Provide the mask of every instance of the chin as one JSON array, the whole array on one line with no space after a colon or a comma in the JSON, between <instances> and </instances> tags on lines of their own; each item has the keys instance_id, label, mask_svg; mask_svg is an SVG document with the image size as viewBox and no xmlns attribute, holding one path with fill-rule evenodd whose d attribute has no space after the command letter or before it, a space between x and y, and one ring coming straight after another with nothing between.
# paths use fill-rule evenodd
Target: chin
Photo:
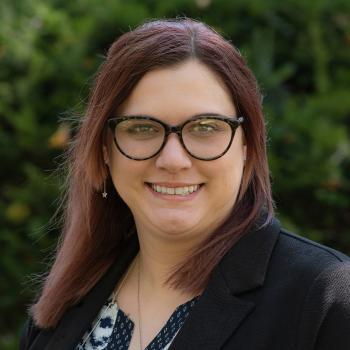
<instances>
[{"instance_id":1,"label":"chin","mask_svg":"<svg viewBox=\"0 0 350 350\"><path fill-rule=\"evenodd\" d=\"M196 225L192 219L184 220L182 216L181 218L177 218L179 219L174 218L167 220L162 220L161 222L157 222L157 227L160 232L169 237L177 237L179 238L187 236L197 229L198 228L198 224Z\"/></svg>"}]
</instances>

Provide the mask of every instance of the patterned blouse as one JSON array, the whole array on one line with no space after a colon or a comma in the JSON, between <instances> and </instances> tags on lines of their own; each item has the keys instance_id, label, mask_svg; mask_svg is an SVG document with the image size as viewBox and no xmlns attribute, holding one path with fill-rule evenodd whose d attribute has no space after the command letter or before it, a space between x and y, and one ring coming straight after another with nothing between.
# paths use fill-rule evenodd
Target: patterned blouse
<instances>
[{"instance_id":1,"label":"patterned blouse","mask_svg":"<svg viewBox=\"0 0 350 350\"><path fill-rule=\"evenodd\" d=\"M112 295L103 306L100 311L95 320L85 334L75 350L128 350L133 333L134 325L133 321L119 308L115 302L112 302ZM175 337L187 318L191 309L199 297L197 296L187 302L177 307L163 327L155 337L144 350L167 350L170 346Z\"/></svg>"}]
</instances>

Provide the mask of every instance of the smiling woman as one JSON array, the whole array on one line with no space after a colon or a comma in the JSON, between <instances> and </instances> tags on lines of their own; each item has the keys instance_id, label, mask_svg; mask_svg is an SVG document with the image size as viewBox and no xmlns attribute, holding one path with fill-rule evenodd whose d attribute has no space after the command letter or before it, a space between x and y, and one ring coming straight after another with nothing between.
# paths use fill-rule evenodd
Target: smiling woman
<instances>
[{"instance_id":1,"label":"smiling woman","mask_svg":"<svg viewBox=\"0 0 350 350\"><path fill-rule=\"evenodd\" d=\"M117 349L255 349L344 350L350 348L350 259L343 254L285 231L274 217L266 150L266 135L260 95L255 78L237 49L205 24L188 19L151 21L123 35L113 43L96 79L86 112L69 154L69 181L64 226L55 261L43 283L42 291L33 306L21 339L21 349Z\"/></svg>"}]
</instances>

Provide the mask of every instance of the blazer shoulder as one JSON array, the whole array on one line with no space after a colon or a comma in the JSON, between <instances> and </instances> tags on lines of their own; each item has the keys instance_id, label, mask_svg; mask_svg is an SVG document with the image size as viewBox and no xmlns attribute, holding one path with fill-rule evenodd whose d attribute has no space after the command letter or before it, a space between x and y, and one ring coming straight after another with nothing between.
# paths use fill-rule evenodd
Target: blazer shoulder
<instances>
[{"instance_id":1,"label":"blazer shoulder","mask_svg":"<svg viewBox=\"0 0 350 350\"><path fill-rule=\"evenodd\" d=\"M281 229L277 243L272 258L273 282L278 281L286 286L288 295L293 295L294 302L298 297L298 324L297 349L316 349L321 350L344 349L350 349L350 258L345 254L336 250L285 230Z\"/></svg>"},{"instance_id":2,"label":"blazer shoulder","mask_svg":"<svg viewBox=\"0 0 350 350\"><path fill-rule=\"evenodd\" d=\"M345 254L336 250L290 232L282 228L280 232L270 260L270 276L275 279L287 281L293 285L298 281L297 285L306 291L312 284L316 278L326 271L341 271L350 269L350 258ZM339 281L347 278L341 272Z\"/></svg>"},{"instance_id":3,"label":"blazer shoulder","mask_svg":"<svg viewBox=\"0 0 350 350\"><path fill-rule=\"evenodd\" d=\"M284 252L286 250L297 255L303 255L307 259L312 260L316 260L318 264L322 263L331 264L345 263L346 264L350 263L350 257L347 255L339 251L332 248L316 242L304 237L300 236L285 229L281 228L280 232L279 243L279 248Z\"/></svg>"},{"instance_id":4,"label":"blazer shoulder","mask_svg":"<svg viewBox=\"0 0 350 350\"><path fill-rule=\"evenodd\" d=\"M330 350L335 349L350 349L350 262L347 260L341 260L330 265L317 275L310 287L304 301L304 306L301 313L299 327L299 349L306 349Z\"/></svg>"}]
</instances>

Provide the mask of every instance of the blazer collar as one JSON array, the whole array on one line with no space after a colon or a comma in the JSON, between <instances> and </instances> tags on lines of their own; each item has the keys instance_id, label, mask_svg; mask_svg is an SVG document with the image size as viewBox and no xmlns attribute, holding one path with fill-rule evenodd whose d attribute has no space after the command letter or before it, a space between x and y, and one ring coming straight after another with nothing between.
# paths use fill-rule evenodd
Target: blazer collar
<instances>
[{"instance_id":1,"label":"blazer collar","mask_svg":"<svg viewBox=\"0 0 350 350\"><path fill-rule=\"evenodd\" d=\"M188 350L204 348L208 350L217 350L238 327L254 308L254 303L245 301L239 296L243 293L263 285L269 261L273 248L276 243L280 229L280 223L274 218L271 223L261 229L254 229L239 240L224 257L214 270L205 290L192 309L188 318L168 350ZM114 289L116 284L139 250L138 242L135 234L118 260L80 303L69 309L54 330L42 330L38 335L29 350L39 350L48 349L52 350L73 349L93 321L102 306Z\"/></svg>"},{"instance_id":2,"label":"blazer collar","mask_svg":"<svg viewBox=\"0 0 350 350\"><path fill-rule=\"evenodd\" d=\"M255 304L242 298L244 293L263 286L270 258L274 247L277 241L280 229L280 223L274 218L271 223L262 228L253 230L241 238L225 256L214 270L207 286L204 292L192 309L188 318L168 350L190 350L195 349L218 350L237 329L244 320L255 308Z\"/></svg>"}]
</instances>

